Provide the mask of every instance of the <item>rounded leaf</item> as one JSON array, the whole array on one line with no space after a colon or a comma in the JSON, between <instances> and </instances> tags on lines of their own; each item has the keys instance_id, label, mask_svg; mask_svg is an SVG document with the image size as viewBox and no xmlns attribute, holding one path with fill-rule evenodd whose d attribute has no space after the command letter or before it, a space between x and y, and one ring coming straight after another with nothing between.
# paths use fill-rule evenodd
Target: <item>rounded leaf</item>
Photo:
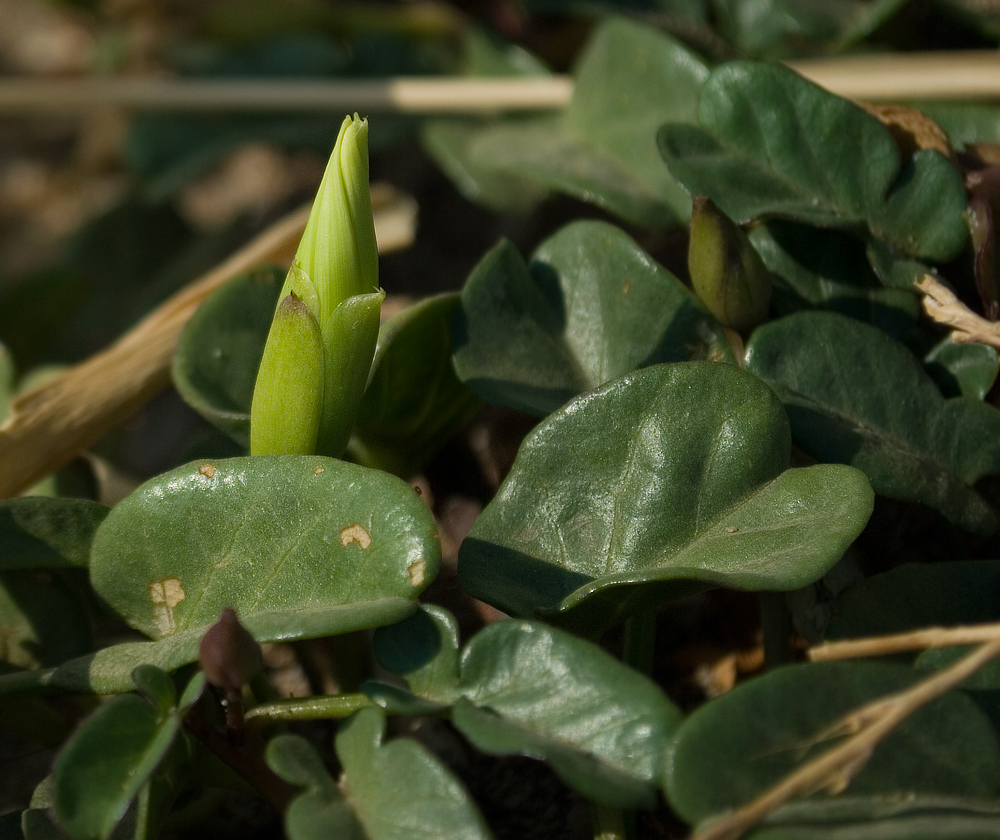
<instances>
[{"instance_id":1,"label":"rounded leaf","mask_svg":"<svg viewBox=\"0 0 1000 840\"><path fill-rule=\"evenodd\" d=\"M849 464L863 470L877 493L930 506L965 529L987 535L998 527L997 511L972 487L983 476L1000 472L1000 412L972 398L945 399L913 354L875 328L833 313L800 313L759 327L746 347L747 368L768 382L785 404L797 444L819 460Z\"/></svg>"},{"instance_id":2,"label":"rounded leaf","mask_svg":"<svg viewBox=\"0 0 1000 840\"><path fill-rule=\"evenodd\" d=\"M369 840L411 840L415 837L446 837L450 840L489 840L491 835L482 816L462 785L434 755L416 741L403 738L384 744L385 716L380 709L368 708L355 713L339 731L336 738L336 751L344 769L341 784L348 790L355 814Z\"/></svg>"},{"instance_id":3,"label":"rounded leaf","mask_svg":"<svg viewBox=\"0 0 1000 840\"><path fill-rule=\"evenodd\" d=\"M662 778L666 746L681 721L681 712L654 683L592 643L541 623L512 621L494 623L476 635L467 645L461 659L461 693L465 699L454 707L453 722L478 748L491 753L517 753L547 760L562 778L590 799L621 807L649 805Z\"/></svg>"},{"instance_id":4,"label":"rounded leaf","mask_svg":"<svg viewBox=\"0 0 1000 840\"><path fill-rule=\"evenodd\" d=\"M528 266L510 243L503 242L487 254L470 276L463 293L455 330L455 367L459 377L484 399L538 415L548 414L575 396L639 368L662 362L694 360L733 361L733 354L721 328L695 296L677 278L656 263L623 231L607 223L587 221L566 226L539 246Z\"/></svg>"},{"instance_id":5,"label":"rounded leaf","mask_svg":"<svg viewBox=\"0 0 1000 840\"><path fill-rule=\"evenodd\" d=\"M759 379L728 365L695 362L652 367L626 376L573 401L539 425L523 443L511 472L460 548L459 575L466 591L508 612L523 616L557 614L594 632L640 609L714 584L751 589L791 590L819 578L834 564L866 524L874 498L862 473L824 465L787 471L790 448L789 426L777 397Z\"/></svg>"},{"instance_id":6,"label":"rounded leaf","mask_svg":"<svg viewBox=\"0 0 1000 840\"><path fill-rule=\"evenodd\" d=\"M95 589L129 624L156 639L207 628L227 606L236 609L243 622L260 641L337 633L337 608L375 607L382 601L412 602L436 574L440 554L433 517L411 487L389 475L331 459L314 456L277 455L191 463L147 482L113 509L95 537L91 573Z\"/></svg>"},{"instance_id":7,"label":"rounded leaf","mask_svg":"<svg viewBox=\"0 0 1000 840\"><path fill-rule=\"evenodd\" d=\"M669 802L686 821L696 823L745 804L804 763L841 742L825 733L843 715L877 698L906 689L924 676L904 666L874 662L833 662L783 667L746 683L701 707L684 722L670 748L666 788ZM993 727L970 699L959 692L950 692L917 711L882 741L846 791L849 796L881 796L903 800L912 795L991 797L1000 792L1000 749ZM829 802L825 794L817 794L817 802Z\"/></svg>"},{"instance_id":8,"label":"rounded leaf","mask_svg":"<svg viewBox=\"0 0 1000 840\"><path fill-rule=\"evenodd\" d=\"M180 338L172 369L174 382L183 399L210 422L245 446L249 446L249 413L257 374L284 276L277 268L268 268L243 275L224 285L207 298L187 324Z\"/></svg>"}]
</instances>

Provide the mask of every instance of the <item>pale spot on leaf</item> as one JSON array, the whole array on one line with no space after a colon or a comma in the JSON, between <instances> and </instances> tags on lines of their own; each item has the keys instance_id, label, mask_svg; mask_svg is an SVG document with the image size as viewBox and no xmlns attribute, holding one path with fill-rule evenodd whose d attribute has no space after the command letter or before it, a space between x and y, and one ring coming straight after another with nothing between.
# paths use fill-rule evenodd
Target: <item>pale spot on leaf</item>
<instances>
[{"instance_id":1,"label":"pale spot on leaf","mask_svg":"<svg viewBox=\"0 0 1000 840\"><path fill-rule=\"evenodd\" d=\"M199 467L199 473L203 476L207 478L213 478L216 472L216 468L210 464L204 464Z\"/></svg>"},{"instance_id":2,"label":"pale spot on leaf","mask_svg":"<svg viewBox=\"0 0 1000 840\"><path fill-rule=\"evenodd\" d=\"M419 560L407 565L406 569L411 586L419 586L424 583L426 564L424 560Z\"/></svg>"},{"instance_id":3,"label":"pale spot on leaf","mask_svg":"<svg viewBox=\"0 0 1000 840\"><path fill-rule=\"evenodd\" d=\"M358 522L346 527L340 531L340 542L345 547L355 541L361 549L366 549L370 546L372 541L371 536L367 530Z\"/></svg>"},{"instance_id":4,"label":"pale spot on leaf","mask_svg":"<svg viewBox=\"0 0 1000 840\"><path fill-rule=\"evenodd\" d=\"M726 532L730 534L737 533L739 530L739 528L735 526L730 526L726 528Z\"/></svg>"},{"instance_id":5,"label":"pale spot on leaf","mask_svg":"<svg viewBox=\"0 0 1000 840\"><path fill-rule=\"evenodd\" d=\"M325 469L321 466L317 466L313 471L314 475L319 475L323 473Z\"/></svg>"},{"instance_id":6,"label":"pale spot on leaf","mask_svg":"<svg viewBox=\"0 0 1000 840\"><path fill-rule=\"evenodd\" d=\"M180 579L169 578L158 581L154 581L149 584L148 593L153 605L153 620L157 627L163 635L169 635L175 632L177 628L173 615L173 609L186 598Z\"/></svg>"}]
</instances>

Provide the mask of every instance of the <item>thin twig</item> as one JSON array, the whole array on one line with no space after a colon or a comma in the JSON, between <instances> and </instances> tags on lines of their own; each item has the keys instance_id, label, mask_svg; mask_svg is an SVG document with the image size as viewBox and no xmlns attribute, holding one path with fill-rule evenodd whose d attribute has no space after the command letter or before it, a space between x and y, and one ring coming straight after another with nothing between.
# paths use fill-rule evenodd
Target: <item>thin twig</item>
<instances>
[{"instance_id":1,"label":"thin twig","mask_svg":"<svg viewBox=\"0 0 1000 840\"><path fill-rule=\"evenodd\" d=\"M693 836L690 840L735 840L778 808L796 796L808 794L825 788L837 793L844 790L851 780L865 765L879 742L909 716L959 684L1000 654L1000 636L979 647L958 662L901 692L881 698L846 715L823 735L856 732L840 744L800 767L750 803L717 819Z\"/></svg>"},{"instance_id":2,"label":"thin twig","mask_svg":"<svg viewBox=\"0 0 1000 840\"><path fill-rule=\"evenodd\" d=\"M1000 623L947 628L933 627L902 633L832 642L809 648L808 656L811 661L832 661L866 657L882 656L914 651L983 643L1000 637Z\"/></svg>"},{"instance_id":3,"label":"thin twig","mask_svg":"<svg viewBox=\"0 0 1000 840\"><path fill-rule=\"evenodd\" d=\"M425 114L552 110L566 107L572 95L573 80L566 75L526 78L404 77L352 80L286 80L270 79L218 81L152 78L87 78L68 80L24 78L0 80L0 112L53 111L85 114L104 104L142 110L225 111L302 111ZM789 62L790 68L841 96L877 101L926 98L971 99L1000 98L1000 54L994 51L966 51L858 56Z\"/></svg>"},{"instance_id":4,"label":"thin twig","mask_svg":"<svg viewBox=\"0 0 1000 840\"><path fill-rule=\"evenodd\" d=\"M925 312L936 322L952 328L951 340L956 343L980 343L1000 349L1000 323L990 321L975 313L959 300L956 295L944 286L931 275L926 275L916 286L924 294L923 305Z\"/></svg>"},{"instance_id":5,"label":"thin twig","mask_svg":"<svg viewBox=\"0 0 1000 840\"><path fill-rule=\"evenodd\" d=\"M8 419L0 428L0 499L15 495L64 465L130 415L168 384L175 345L185 324L209 294L233 278L263 264L289 265L308 216L309 206L303 206L274 224L229 258L170 298L110 347L14 400ZM388 191L373 189L373 204L379 249L382 253L406 246L412 239L415 223L411 200Z\"/></svg>"},{"instance_id":6,"label":"thin twig","mask_svg":"<svg viewBox=\"0 0 1000 840\"><path fill-rule=\"evenodd\" d=\"M993 51L971 51L943 52L867 55L830 59L817 59L789 62L788 65L807 78L838 94L849 98L880 101L907 99L979 99L1000 97L1000 53Z\"/></svg>"},{"instance_id":7,"label":"thin twig","mask_svg":"<svg viewBox=\"0 0 1000 840\"><path fill-rule=\"evenodd\" d=\"M351 81L301 80L237 80L219 81L133 78L62 80L17 79L0 81L0 111L42 111L85 112L103 104L145 110L293 112L318 111L336 114L353 111L364 113L393 112L416 114L451 113L477 113L516 110L552 110L565 106L572 93L572 80L564 75L517 79L421 78L372 79Z\"/></svg>"}]
</instances>

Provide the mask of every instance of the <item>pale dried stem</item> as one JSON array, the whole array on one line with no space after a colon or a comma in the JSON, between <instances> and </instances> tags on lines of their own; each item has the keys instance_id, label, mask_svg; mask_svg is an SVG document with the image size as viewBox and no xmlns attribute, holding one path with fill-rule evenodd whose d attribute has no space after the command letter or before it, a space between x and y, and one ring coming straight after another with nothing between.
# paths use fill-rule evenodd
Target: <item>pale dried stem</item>
<instances>
[{"instance_id":1,"label":"pale dried stem","mask_svg":"<svg viewBox=\"0 0 1000 840\"><path fill-rule=\"evenodd\" d=\"M558 75L532 78L425 78L403 77L334 81L242 80L216 81L152 78L88 78L72 80L0 79L0 113L51 111L86 114L103 105L145 110L222 111L318 111L332 113L355 111L363 113L392 112L423 114L553 110L565 107L572 97L573 79ZM843 97L878 101L933 98L972 99L1000 97L1000 55L993 50L855 56L787 63L793 70Z\"/></svg>"},{"instance_id":2,"label":"pale dried stem","mask_svg":"<svg viewBox=\"0 0 1000 840\"><path fill-rule=\"evenodd\" d=\"M16 495L71 460L145 403L169 383L171 362L181 330L206 297L229 280L262 264L289 265L308 216L310 206L304 206L282 218L229 258L170 298L110 347L14 400L9 417L0 429L0 499ZM413 239L414 215L411 199L373 188L373 205L380 253L406 246Z\"/></svg>"},{"instance_id":3,"label":"pale dried stem","mask_svg":"<svg viewBox=\"0 0 1000 840\"><path fill-rule=\"evenodd\" d=\"M1000 636L981 646L951 666L933 675L904 691L881 698L851 712L820 735L820 740L846 731L856 733L838 745L797 769L750 803L717 819L693 836L690 840L735 840L791 799L823 789L841 792L865 765L879 742L908 717L959 684L1000 654Z\"/></svg>"},{"instance_id":4,"label":"pale dried stem","mask_svg":"<svg viewBox=\"0 0 1000 840\"><path fill-rule=\"evenodd\" d=\"M916 286L924 295L923 306L926 313L936 322L952 328L951 340L956 343L980 343L1000 349L1000 323L990 321L973 312L952 292L930 275L926 275Z\"/></svg>"},{"instance_id":5,"label":"pale dried stem","mask_svg":"<svg viewBox=\"0 0 1000 840\"><path fill-rule=\"evenodd\" d=\"M889 655L928 649L935 649L960 645L980 644L1000 637L1000 622L978 625L947 628L927 628L903 633L833 642L810 648L807 655L811 661L830 661Z\"/></svg>"}]
</instances>

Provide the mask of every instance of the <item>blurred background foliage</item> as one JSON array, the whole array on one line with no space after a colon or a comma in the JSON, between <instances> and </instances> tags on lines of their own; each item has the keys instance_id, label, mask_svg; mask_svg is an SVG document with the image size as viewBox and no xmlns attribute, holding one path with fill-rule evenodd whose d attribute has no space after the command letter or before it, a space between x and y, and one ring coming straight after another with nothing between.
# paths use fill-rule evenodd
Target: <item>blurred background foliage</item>
<instances>
[{"instance_id":1,"label":"blurred background foliage","mask_svg":"<svg viewBox=\"0 0 1000 840\"><path fill-rule=\"evenodd\" d=\"M234 0L0 0L0 73L4 79L97 77L343 79L399 76L526 75L572 72L595 25L610 16L628 17L672 36L708 63L734 58L785 59L862 52L995 47L1000 34L1000 5L962 0L424 0L373 2ZM0 335L21 380L39 366L73 364L105 346L158 303L313 192L342 113L160 113L101 107L76 115L0 114ZM382 284L391 298L457 289L484 251L505 235L526 253L570 218L609 216L574 199L550 195L546 184L473 169L462 153L471 136L494 121L481 118L447 120L379 113L371 115L372 180L389 182L416 198L420 222L415 246L382 260ZM154 410L141 413L104 451L140 477L167 467L189 454L183 443L201 423L168 394ZM624 225L666 267L683 274L683 233L663 225L645 229ZM144 442L168 403L172 418L154 451ZM992 107L979 122L996 122Z\"/></svg>"}]
</instances>

